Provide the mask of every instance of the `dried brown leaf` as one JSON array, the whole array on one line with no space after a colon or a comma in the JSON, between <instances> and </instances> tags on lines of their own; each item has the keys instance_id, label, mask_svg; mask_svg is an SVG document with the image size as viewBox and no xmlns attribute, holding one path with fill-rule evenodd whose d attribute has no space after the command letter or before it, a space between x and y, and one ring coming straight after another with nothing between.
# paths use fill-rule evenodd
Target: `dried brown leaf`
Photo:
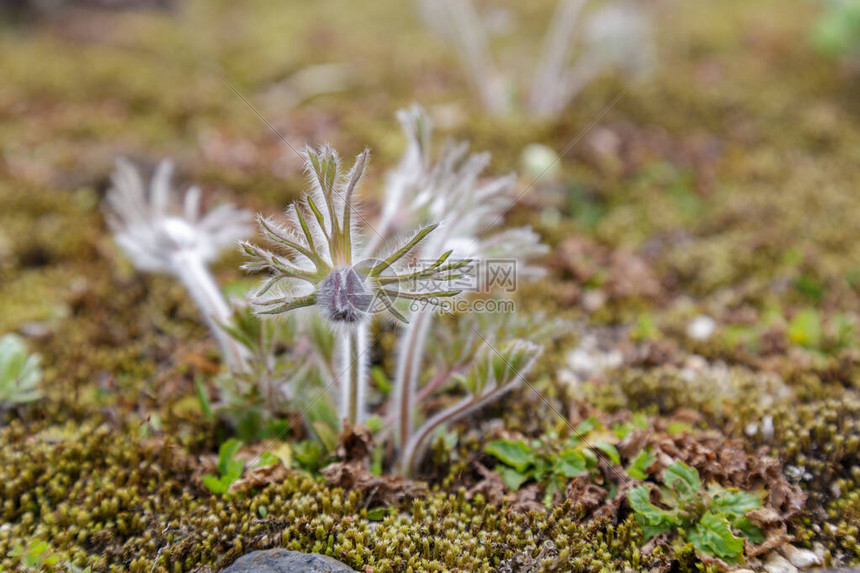
<instances>
[{"instance_id":1,"label":"dried brown leaf","mask_svg":"<svg viewBox=\"0 0 860 573\"><path fill-rule=\"evenodd\" d=\"M497 505L501 504L505 497L506 488L504 482L498 473L490 470L478 461L473 462L476 471L481 475L482 479L468 490L465 497L470 500L477 494L481 494L491 503Z\"/></svg>"},{"instance_id":2,"label":"dried brown leaf","mask_svg":"<svg viewBox=\"0 0 860 573\"><path fill-rule=\"evenodd\" d=\"M364 496L366 506L383 504L396 506L406 501L425 495L427 491L426 484L409 480L394 476L377 476L368 471L360 461L334 463L322 469L321 473L330 485L348 490L359 490Z\"/></svg>"}]
</instances>

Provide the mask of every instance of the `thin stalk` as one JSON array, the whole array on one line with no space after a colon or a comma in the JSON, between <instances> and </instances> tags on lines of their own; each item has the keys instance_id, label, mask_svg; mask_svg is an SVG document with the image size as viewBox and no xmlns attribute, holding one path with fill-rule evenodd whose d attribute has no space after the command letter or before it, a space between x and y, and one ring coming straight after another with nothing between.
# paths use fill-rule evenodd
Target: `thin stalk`
<instances>
[{"instance_id":1,"label":"thin stalk","mask_svg":"<svg viewBox=\"0 0 860 573\"><path fill-rule=\"evenodd\" d=\"M214 335L221 349L222 354L228 367L235 371L243 371L247 369L248 352L241 344L230 336L220 325L229 323L231 319L230 309L211 273L200 258L185 251L181 251L174 256L174 273L184 285L201 312L210 330Z\"/></svg>"},{"instance_id":2,"label":"thin stalk","mask_svg":"<svg viewBox=\"0 0 860 573\"><path fill-rule=\"evenodd\" d=\"M399 473L403 476L409 476L414 472L427 446L426 441L436 428L443 424L451 422L465 414L477 404L474 396L467 396L448 408L439 412L426 421L416 434L408 442L403 449L399 462Z\"/></svg>"},{"instance_id":3,"label":"thin stalk","mask_svg":"<svg viewBox=\"0 0 860 573\"><path fill-rule=\"evenodd\" d=\"M415 312L403 335L400 350L400 357L395 382L395 402L397 410L397 443L404 449L410 438L414 424L415 395L417 390L422 358L424 354L427 333L432 320L432 311L424 309Z\"/></svg>"},{"instance_id":4,"label":"thin stalk","mask_svg":"<svg viewBox=\"0 0 860 573\"><path fill-rule=\"evenodd\" d=\"M364 421L365 406L368 380L368 358L367 354L368 325L364 320L352 327L345 330L341 333L340 348L342 364L341 376L345 378L341 385L341 396L340 415L341 421L347 421L352 425L359 424Z\"/></svg>"},{"instance_id":5,"label":"thin stalk","mask_svg":"<svg viewBox=\"0 0 860 573\"><path fill-rule=\"evenodd\" d=\"M559 0L552 18L549 30L544 43L542 53L532 86L529 103L532 111L536 113L547 114L555 113L557 108L561 103L562 97L559 93L564 89L559 87L560 79L564 74L565 67L570 53L570 49L575 29L586 0Z\"/></svg>"},{"instance_id":6,"label":"thin stalk","mask_svg":"<svg viewBox=\"0 0 860 573\"><path fill-rule=\"evenodd\" d=\"M472 0L446 0L446 6L450 16L450 24L454 29L454 34L459 46L458 53L469 73L470 77L485 105L491 113L498 114L505 112L506 104L504 94L499 89L499 85L495 78L495 68L486 32Z\"/></svg>"},{"instance_id":7,"label":"thin stalk","mask_svg":"<svg viewBox=\"0 0 860 573\"><path fill-rule=\"evenodd\" d=\"M469 365L460 364L454 367L450 367L435 376L416 393L414 403L419 404L425 400L436 390L440 388L458 374L462 374ZM397 412L392 411L386 415L384 422L389 428L386 433L381 434L385 437L394 431L394 424L398 419Z\"/></svg>"},{"instance_id":8,"label":"thin stalk","mask_svg":"<svg viewBox=\"0 0 860 573\"><path fill-rule=\"evenodd\" d=\"M428 418L412 437L403 450L400 458L398 469L401 476L408 476L414 473L428 446L428 440L433 434L436 429L443 425L453 423L469 413L482 407L491 401L496 400L519 384L519 380L515 379L500 387L487 389L480 395L468 395L449 407Z\"/></svg>"}]
</instances>

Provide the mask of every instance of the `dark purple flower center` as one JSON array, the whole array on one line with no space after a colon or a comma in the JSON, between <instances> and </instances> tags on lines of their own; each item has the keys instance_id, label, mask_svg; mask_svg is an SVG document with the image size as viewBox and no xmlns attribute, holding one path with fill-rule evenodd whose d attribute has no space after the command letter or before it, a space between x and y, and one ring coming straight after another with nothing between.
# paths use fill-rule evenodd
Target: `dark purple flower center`
<instances>
[{"instance_id":1,"label":"dark purple flower center","mask_svg":"<svg viewBox=\"0 0 860 573\"><path fill-rule=\"evenodd\" d=\"M373 293L363 276L351 267L335 268L319 285L317 291L317 303L326 316L333 322L355 323L366 318L373 299Z\"/></svg>"}]
</instances>

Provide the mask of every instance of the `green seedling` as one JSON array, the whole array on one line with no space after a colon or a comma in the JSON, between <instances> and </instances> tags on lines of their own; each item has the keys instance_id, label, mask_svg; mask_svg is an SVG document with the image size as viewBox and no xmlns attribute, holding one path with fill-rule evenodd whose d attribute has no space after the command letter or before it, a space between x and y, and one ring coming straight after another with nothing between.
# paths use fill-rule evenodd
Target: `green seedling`
<instances>
[{"instance_id":1,"label":"green seedling","mask_svg":"<svg viewBox=\"0 0 860 573\"><path fill-rule=\"evenodd\" d=\"M650 539L658 535L675 531L683 538L694 545L699 552L719 558L731 563L740 563L743 557L744 538L755 544L763 542L764 537L760 529L751 523L745 514L762 506L760 495L734 489L724 488L716 484L704 487L696 470L681 462L675 462L664 470L658 505L651 502L652 485L643 485L632 489L628 494L628 500L644 532L646 539Z\"/></svg>"}]
</instances>

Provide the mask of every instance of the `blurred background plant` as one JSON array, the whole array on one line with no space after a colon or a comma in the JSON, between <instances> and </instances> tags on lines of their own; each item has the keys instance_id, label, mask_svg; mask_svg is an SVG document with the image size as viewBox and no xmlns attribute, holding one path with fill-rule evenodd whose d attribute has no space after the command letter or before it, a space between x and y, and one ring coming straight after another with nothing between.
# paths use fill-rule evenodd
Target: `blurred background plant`
<instances>
[{"instance_id":1,"label":"blurred background plant","mask_svg":"<svg viewBox=\"0 0 860 573\"><path fill-rule=\"evenodd\" d=\"M500 285L487 284L484 275L487 265L514 262L518 281L540 276L543 271L527 262L548 252L538 235L528 226L497 230L512 202L515 179L512 175L481 180L481 175L490 160L489 153L468 154L468 143L449 143L443 146L437 161L433 163L430 145L433 128L432 121L422 108L414 106L397 114L407 138L407 147L397 168L388 174L384 198L384 208L379 226L381 233L400 233L410 225L441 221L441 228L420 247L430 253L439 250L452 250L455 257L472 259L475 283L472 290L485 297ZM409 461L424 447L412 439L421 441L428 438L427 428L415 432L416 399L426 358L425 348L435 313L429 308L418 309L411 314L398 343L399 351L393 398L397 425L396 442L407 454L400 461L415 464L419 460ZM500 386L478 384L479 394L472 396L474 406L484 403L493 395L500 395L517 383L516 376ZM477 333L474 313L461 317L466 325ZM454 420L455 409L433 423ZM471 360L478 354L479 348L465 343L461 349L472 348ZM504 347L508 342L485 333ZM378 246L372 242L368 248L371 252ZM523 364L530 366L533 362L527 359ZM474 408L465 409L457 418Z\"/></svg>"},{"instance_id":2,"label":"blurred background plant","mask_svg":"<svg viewBox=\"0 0 860 573\"><path fill-rule=\"evenodd\" d=\"M559 0L543 41L543 48L538 58L525 69L518 70L508 62L499 62L492 48L490 18L481 12L472 0L418 0L420 11L427 26L445 40L455 51L485 109L493 115L508 115L519 113L543 117L556 117L594 80L612 71L620 71L633 77L649 73L655 64L655 51L650 21L643 9L636 2L621 0L602 3L587 11L588 0Z\"/></svg>"},{"instance_id":3,"label":"blurred background plant","mask_svg":"<svg viewBox=\"0 0 860 573\"><path fill-rule=\"evenodd\" d=\"M823 0L823 11L814 22L811 34L811 40L818 50L827 56L840 61L855 71L860 67L860 3L853 0Z\"/></svg>"},{"instance_id":4,"label":"blurred background plant","mask_svg":"<svg viewBox=\"0 0 860 573\"><path fill-rule=\"evenodd\" d=\"M159 163L147 189L139 172L129 161L121 158L117 160L111 188L107 195L107 221L114 234L115 240L139 271L171 274L182 283L200 310L214 337L220 345L225 362L237 371L246 368L246 351L219 326L230 320L230 308L207 266L223 251L251 233L251 212L237 209L232 205L224 204L204 214L201 213L201 189L193 185L185 194L180 210L174 199L170 181L174 166L168 159Z\"/></svg>"},{"instance_id":5,"label":"blurred background plant","mask_svg":"<svg viewBox=\"0 0 860 573\"><path fill-rule=\"evenodd\" d=\"M35 401L41 398L42 394L38 387L42 377L42 371L40 367L41 357L37 354L30 354L23 338L16 334L9 333L0 337L0 412L9 408Z\"/></svg>"}]
</instances>

